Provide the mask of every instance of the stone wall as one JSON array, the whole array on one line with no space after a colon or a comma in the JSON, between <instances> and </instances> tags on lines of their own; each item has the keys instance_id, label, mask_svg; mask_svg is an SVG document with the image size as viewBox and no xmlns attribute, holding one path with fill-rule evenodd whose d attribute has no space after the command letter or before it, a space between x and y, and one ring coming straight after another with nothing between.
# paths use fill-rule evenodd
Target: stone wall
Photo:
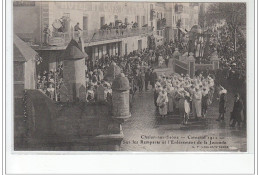
<instances>
[{"instance_id":1,"label":"stone wall","mask_svg":"<svg viewBox=\"0 0 260 175\"><path fill-rule=\"evenodd\" d=\"M15 115L14 125L15 141L15 150L65 150L69 151L90 150L114 150L118 149L122 139L123 139L123 135L120 124L111 118L111 104L64 103L56 103L48 98L48 97L38 90L27 90L25 97L25 104L22 99L16 100L15 109L15 113L20 115ZM25 115L23 115L24 108L25 106Z\"/></svg>"}]
</instances>

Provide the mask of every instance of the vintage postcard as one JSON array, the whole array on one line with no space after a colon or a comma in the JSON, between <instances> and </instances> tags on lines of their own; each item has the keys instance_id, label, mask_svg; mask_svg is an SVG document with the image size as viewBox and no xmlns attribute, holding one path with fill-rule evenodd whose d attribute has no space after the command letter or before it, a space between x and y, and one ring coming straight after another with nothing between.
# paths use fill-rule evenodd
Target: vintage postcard
<instances>
[{"instance_id":1,"label":"vintage postcard","mask_svg":"<svg viewBox=\"0 0 260 175\"><path fill-rule=\"evenodd\" d=\"M249 117L247 110L247 81L247 2L166 2L132 1L110 2L84 1L25 1L16 0L12 2L13 30L12 56L13 72L13 151L109 151L132 152L248 152L247 122Z\"/></svg>"}]
</instances>

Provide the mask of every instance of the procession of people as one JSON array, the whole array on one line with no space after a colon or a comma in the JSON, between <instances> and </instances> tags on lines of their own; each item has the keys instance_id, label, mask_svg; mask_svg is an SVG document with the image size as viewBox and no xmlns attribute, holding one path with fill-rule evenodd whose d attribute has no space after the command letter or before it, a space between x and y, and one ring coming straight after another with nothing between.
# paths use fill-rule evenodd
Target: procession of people
<instances>
[{"instance_id":1,"label":"procession of people","mask_svg":"<svg viewBox=\"0 0 260 175\"><path fill-rule=\"evenodd\" d=\"M188 74L186 75L175 73L172 74L167 76L163 74L159 76L155 86L154 93L154 103L159 112L161 117L166 117L167 114L171 115L172 114L179 114L180 117L183 117L183 124L187 124L191 113L197 121L200 118L205 118L207 112L208 106L212 103L215 90L213 78L211 76L203 77L202 75L192 78Z\"/></svg>"}]
</instances>

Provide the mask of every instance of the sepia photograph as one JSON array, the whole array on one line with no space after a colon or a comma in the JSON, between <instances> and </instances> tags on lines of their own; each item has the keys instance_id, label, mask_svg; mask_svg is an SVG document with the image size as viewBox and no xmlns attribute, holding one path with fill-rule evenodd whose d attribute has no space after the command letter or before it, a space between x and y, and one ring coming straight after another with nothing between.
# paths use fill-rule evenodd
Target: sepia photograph
<instances>
[{"instance_id":1,"label":"sepia photograph","mask_svg":"<svg viewBox=\"0 0 260 175\"><path fill-rule=\"evenodd\" d=\"M152 152L248 152L247 118L253 120L254 116L249 116L247 110L247 60L247 2L192 2L110 1L30 1L13 0L12 5L12 53L13 125L13 151L81 151Z\"/></svg>"}]
</instances>

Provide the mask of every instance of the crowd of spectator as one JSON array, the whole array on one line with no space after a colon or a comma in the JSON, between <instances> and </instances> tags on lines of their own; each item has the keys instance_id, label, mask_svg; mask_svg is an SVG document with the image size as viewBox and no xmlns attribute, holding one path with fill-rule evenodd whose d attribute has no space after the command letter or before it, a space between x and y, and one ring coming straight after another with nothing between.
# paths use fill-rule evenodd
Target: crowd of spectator
<instances>
[{"instance_id":1,"label":"crowd of spectator","mask_svg":"<svg viewBox=\"0 0 260 175\"><path fill-rule=\"evenodd\" d=\"M162 65L162 63L167 65L170 57L173 53L176 45L172 42L163 45L157 46L154 50L146 49L134 51L128 54L123 56L119 56L118 54L112 55L107 54L96 60L90 59L86 59L86 63L85 67L86 77L87 101L95 101L96 97L97 88L101 85L105 87L107 93L111 92L111 86L112 82L110 82L105 79L108 69L111 64L114 64L119 67L121 71L124 75L128 77L130 83L131 89L130 91L133 95L138 88L141 92L148 87L147 83L151 78L150 74L152 74L154 68ZM38 73L37 85L37 89L41 90L44 93L52 99L56 101L60 101L60 89L63 82L63 66L61 63L56 70L44 71Z\"/></svg>"}]
</instances>

